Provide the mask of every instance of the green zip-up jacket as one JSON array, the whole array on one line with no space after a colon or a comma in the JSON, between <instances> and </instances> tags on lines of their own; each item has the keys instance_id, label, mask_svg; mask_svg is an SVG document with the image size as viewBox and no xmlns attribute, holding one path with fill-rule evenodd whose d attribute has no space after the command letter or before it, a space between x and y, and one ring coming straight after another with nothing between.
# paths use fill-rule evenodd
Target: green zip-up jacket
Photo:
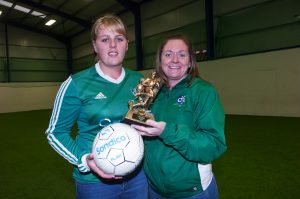
<instances>
[{"instance_id":1,"label":"green zip-up jacket","mask_svg":"<svg viewBox=\"0 0 300 199\"><path fill-rule=\"evenodd\" d=\"M188 87L188 76L170 90L165 86L160 91L150 109L154 114L156 121L165 121L166 125L165 129L159 137L145 139L145 157L144 168L149 180L150 184L154 190L163 196L168 197L187 197L195 195L206 189L210 182L213 176L210 163L225 152L227 147L225 142L224 129L224 112L218 95L214 87L207 82L199 78L194 79L191 85Z\"/></svg>"},{"instance_id":2,"label":"green zip-up jacket","mask_svg":"<svg viewBox=\"0 0 300 199\"><path fill-rule=\"evenodd\" d=\"M99 182L100 178L92 173L86 164L85 157L87 154L91 153L93 141L98 132L106 125L113 123L118 123L124 116L128 110L128 101L135 98L134 94L136 85L138 84L142 76L140 73L126 69L123 69L121 77L117 80L110 79L102 73L98 64L71 76L63 82L57 94L48 128L46 131L47 138L49 143L57 153L58 153L74 166L73 176L76 181L88 183L93 182ZM72 135L72 129L76 122L78 126L75 139Z\"/></svg>"}]
</instances>

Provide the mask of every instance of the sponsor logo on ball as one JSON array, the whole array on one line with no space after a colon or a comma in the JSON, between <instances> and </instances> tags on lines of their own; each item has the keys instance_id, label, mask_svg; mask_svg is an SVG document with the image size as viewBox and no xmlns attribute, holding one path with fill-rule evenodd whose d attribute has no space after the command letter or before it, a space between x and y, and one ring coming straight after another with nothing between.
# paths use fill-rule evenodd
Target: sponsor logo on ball
<instances>
[{"instance_id":1,"label":"sponsor logo on ball","mask_svg":"<svg viewBox=\"0 0 300 199\"><path fill-rule=\"evenodd\" d=\"M112 138L111 140L100 146L96 148L97 155L98 155L106 150L110 148L116 144L126 141L126 136L123 135L115 138Z\"/></svg>"}]
</instances>

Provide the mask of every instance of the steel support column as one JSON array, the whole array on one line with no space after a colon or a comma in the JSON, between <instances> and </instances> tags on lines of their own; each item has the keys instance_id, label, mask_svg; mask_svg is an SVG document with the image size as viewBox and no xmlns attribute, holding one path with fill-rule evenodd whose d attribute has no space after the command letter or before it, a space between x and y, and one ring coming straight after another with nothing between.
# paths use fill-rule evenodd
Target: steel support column
<instances>
[{"instance_id":1,"label":"steel support column","mask_svg":"<svg viewBox=\"0 0 300 199\"><path fill-rule=\"evenodd\" d=\"M213 15L213 0L205 0L205 7L206 25L206 30L207 48L207 58L209 59L213 59L215 58L214 45L214 25L213 20L214 22Z\"/></svg>"},{"instance_id":2,"label":"steel support column","mask_svg":"<svg viewBox=\"0 0 300 199\"><path fill-rule=\"evenodd\" d=\"M138 71L143 69L143 56L142 39L141 22L140 5L137 3L127 0L116 0L121 4L127 9L134 15L135 25L135 36L136 54L136 63Z\"/></svg>"}]
</instances>

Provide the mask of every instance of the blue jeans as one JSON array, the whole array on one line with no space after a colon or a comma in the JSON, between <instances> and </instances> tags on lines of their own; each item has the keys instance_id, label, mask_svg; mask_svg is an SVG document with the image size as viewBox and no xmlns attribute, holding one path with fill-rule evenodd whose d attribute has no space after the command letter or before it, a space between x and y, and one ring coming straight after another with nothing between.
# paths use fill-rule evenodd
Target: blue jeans
<instances>
[{"instance_id":1,"label":"blue jeans","mask_svg":"<svg viewBox=\"0 0 300 199\"><path fill-rule=\"evenodd\" d=\"M205 191L202 192L196 195L190 197L178 198L179 199L218 199L218 190L215 178L213 176L213 178L210 184ZM150 185L149 187L149 193L150 199L173 199L169 197L164 197L155 192L151 187Z\"/></svg>"},{"instance_id":2,"label":"blue jeans","mask_svg":"<svg viewBox=\"0 0 300 199\"><path fill-rule=\"evenodd\" d=\"M142 169L138 174L131 178L125 179L121 181L107 182L89 183L85 183L75 182L76 186L76 198L79 199L148 199L148 185L146 177Z\"/></svg>"}]
</instances>

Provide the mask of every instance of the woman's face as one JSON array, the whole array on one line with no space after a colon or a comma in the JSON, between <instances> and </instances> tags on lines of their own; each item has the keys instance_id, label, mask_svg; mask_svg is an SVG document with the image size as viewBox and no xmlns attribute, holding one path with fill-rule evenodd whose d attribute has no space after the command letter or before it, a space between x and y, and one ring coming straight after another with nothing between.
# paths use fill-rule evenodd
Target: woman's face
<instances>
[{"instance_id":1,"label":"woman's face","mask_svg":"<svg viewBox=\"0 0 300 199\"><path fill-rule=\"evenodd\" d=\"M187 45L181 40L179 39L175 39L173 40L169 40L164 47L162 51L161 58L161 63L162 69L168 79L169 86L172 88L174 86L179 82L186 76L189 66L190 59Z\"/></svg>"},{"instance_id":2,"label":"woman's face","mask_svg":"<svg viewBox=\"0 0 300 199\"><path fill-rule=\"evenodd\" d=\"M97 54L98 55L99 63L101 67L118 67L122 66L122 63L125 56L125 54L128 49L128 42L124 35L118 33L111 30L111 29L101 26L98 28L97 37L96 39L93 43L94 50Z\"/></svg>"}]
</instances>

